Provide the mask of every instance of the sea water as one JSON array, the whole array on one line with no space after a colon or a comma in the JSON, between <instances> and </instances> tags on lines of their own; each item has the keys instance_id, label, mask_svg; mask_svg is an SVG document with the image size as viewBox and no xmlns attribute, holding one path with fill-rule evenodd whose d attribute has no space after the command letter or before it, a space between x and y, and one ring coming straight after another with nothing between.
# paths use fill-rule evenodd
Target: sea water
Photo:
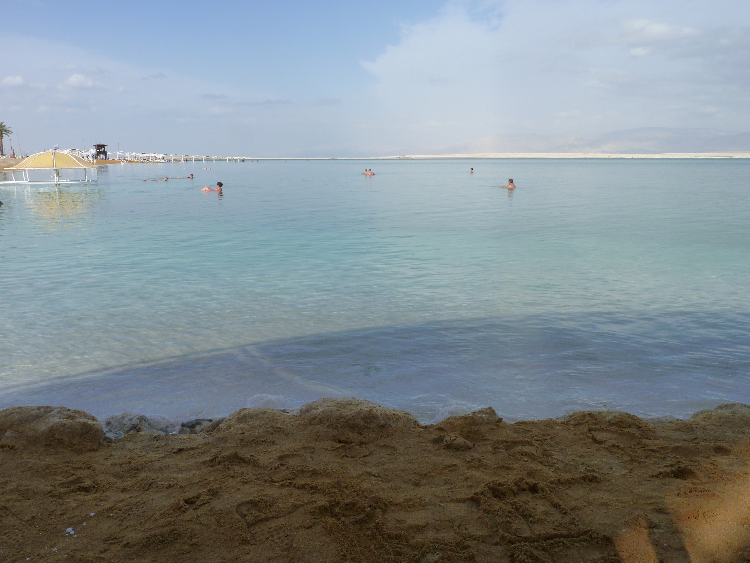
<instances>
[{"instance_id":1,"label":"sea water","mask_svg":"<svg viewBox=\"0 0 750 563\"><path fill-rule=\"evenodd\" d=\"M101 417L126 411L183 419L220 416L248 406L295 408L319 397L358 397L412 413L425 423L490 405L507 420L553 417L584 409L620 409L642 416L683 416L727 402L750 402L750 159L458 159L454 160L307 160L115 165L100 168L97 184L61 186L0 186L0 380L0 406L48 404L82 409ZM223 181L223 194L200 192L201 187ZM511 176L518 187L514 192L501 188Z\"/></svg>"}]
</instances>

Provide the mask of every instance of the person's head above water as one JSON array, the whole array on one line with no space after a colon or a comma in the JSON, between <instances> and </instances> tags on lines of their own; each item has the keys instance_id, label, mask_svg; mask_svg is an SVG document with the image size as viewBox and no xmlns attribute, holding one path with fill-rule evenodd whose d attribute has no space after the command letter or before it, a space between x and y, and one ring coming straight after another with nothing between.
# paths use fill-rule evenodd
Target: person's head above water
<instances>
[{"instance_id":1,"label":"person's head above water","mask_svg":"<svg viewBox=\"0 0 750 563\"><path fill-rule=\"evenodd\" d=\"M513 180L512 178L508 180L509 185L510 184L513 184Z\"/></svg>"},{"instance_id":2,"label":"person's head above water","mask_svg":"<svg viewBox=\"0 0 750 563\"><path fill-rule=\"evenodd\" d=\"M217 182L217 186L218 188L222 188L223 186L222 182Z\"/></svg>"}]
</instances>

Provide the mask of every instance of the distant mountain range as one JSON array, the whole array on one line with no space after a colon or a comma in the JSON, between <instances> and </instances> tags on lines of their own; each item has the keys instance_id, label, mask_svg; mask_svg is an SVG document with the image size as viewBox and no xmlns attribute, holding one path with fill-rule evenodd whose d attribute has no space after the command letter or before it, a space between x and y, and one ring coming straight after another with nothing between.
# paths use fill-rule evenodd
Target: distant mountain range
<instances>
[{"instance_id":1,"label":"distant mountain range","mask_svg":"<svg viewBox=\"0 0 750 563\"><path fill-rule=\"evenodd\" d=\"M558 153L631 154L688 153L750 152L750 132L732 132L710 129L650 128L635 129L611 132L602 135L589 137L581 135L557 136L527 135L503 136L497 135L483 138L463 144L442 148L431 154L521 153Z\"/></svg>"}]
</instances>

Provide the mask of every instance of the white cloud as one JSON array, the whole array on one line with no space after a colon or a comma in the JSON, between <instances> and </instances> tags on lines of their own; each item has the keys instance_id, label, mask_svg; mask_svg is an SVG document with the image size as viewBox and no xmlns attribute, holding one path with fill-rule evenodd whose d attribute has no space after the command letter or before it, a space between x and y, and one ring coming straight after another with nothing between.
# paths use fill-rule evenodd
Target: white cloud
<instances>
[{"instance_id":1,"label":"white cloud","mask_svg":"<svg viewBox=\"0 0 750 563\"><path fill-rule=\"evenodd\" d=\"M450 5L435 18L415 25L402 26L400 44L388 46L374 61L361 61L361 65L378 80L372 92L378 102L383 104L387 118L380 121L379 126L397 127L401 137L400 141L415 142L426 135L433 141L444 142L451 136L463 136L465 140L482 134L485 124L497 121L513 77L504 72L504 59L513 57L513 47L509 45L500 28L493 21L472 19L461 5Z\"/></svg>"},{"instance_id":2,"label":"white cloud","mask_svg":"<svg viewBox=\"0 0 750 563\"><path fill-rule=\"evenodd\" d=\"M23 77L19 75L13 76L6 76L0 84L5 87L16 87L21 86L25 84Z\"/></svg>"},{"instance_id":3,"label":"white cloud","mask_svg":"<svg viewBox=\"0 0 750 563\"><path fill-rule=\"evenodd\" d=\"M637 57L646 56L650 54L652 50L650 47L637 47L630 49L630 54Z\"/></svg>"},{"instance_id":4,"label":"white cloud","mask_svg":"<svg viewBox=\"0 0 750 563\"><path fill-rule=\"evenodd\" d=\"M637 19L635 20L625 20L621 23L622 29L620 39L627 43L650 43L662 41L667 41L687 37L693 37L699 35L698 31L689 27L681 26L676 26L645 19Z\"/></svg>"},{"instance_id":5,"label":"white cloud","mask_svg":"<svg viewBox=\"0 0 750 563\"><path fill-rule=\"evenodd\" d=\"M79 73L75 73L69 77L58 86L61 90L82 89L98 89L103 88L101 84Z\"/></svg>"},{"instance_id":6,"label":"white cloud","mask_svg":"<svg viewBox=\"0 0 750 563\"><path fill-rule=\"evenodd\" d=\"M400 122L400 138L410 141L429 138L433 146L492 135L580 132L590 134L611 130L655 126L750 128L750 117L742 110L743 122L737 122L738 109L747 103L750 59L750 21L726 21L740 26L732 29L711 27L723 18L712 12L738 12L731 3L721 0L711 9L691 0L683 11L676 2L635 0L526 0L486 1L481 4L468 1L449 3L445 10L429 21L403 26L399 43L386 47L376 59L361 64L376 80L373 90L375 106L380 105L385 118L373 120L395 129Z\"/></svg>"}]
</instances>

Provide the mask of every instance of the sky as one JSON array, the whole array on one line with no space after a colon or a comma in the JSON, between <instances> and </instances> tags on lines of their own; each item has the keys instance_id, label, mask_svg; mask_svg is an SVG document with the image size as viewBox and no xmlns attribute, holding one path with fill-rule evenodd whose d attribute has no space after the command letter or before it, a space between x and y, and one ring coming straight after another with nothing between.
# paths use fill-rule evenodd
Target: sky
<instances>
[{"instance_id":1,"label":"sky","mask_svg":"<svg viewBox=\"0 0 750 563\"><path fill-rule=\"evenodd\" d=\"M138 0L120 3L17 0L3 2L0 36L0 120L14 131L9 140L17 152L31 153L52 148L89 148L95 143L107 143L110 150L180 154L262 157L355 157L463 152L570 149L615 132L650 129L750 133L750 3L736 0L484 0L344 2L299 0L183 2Z\"/></svg>"}]
</instances>

